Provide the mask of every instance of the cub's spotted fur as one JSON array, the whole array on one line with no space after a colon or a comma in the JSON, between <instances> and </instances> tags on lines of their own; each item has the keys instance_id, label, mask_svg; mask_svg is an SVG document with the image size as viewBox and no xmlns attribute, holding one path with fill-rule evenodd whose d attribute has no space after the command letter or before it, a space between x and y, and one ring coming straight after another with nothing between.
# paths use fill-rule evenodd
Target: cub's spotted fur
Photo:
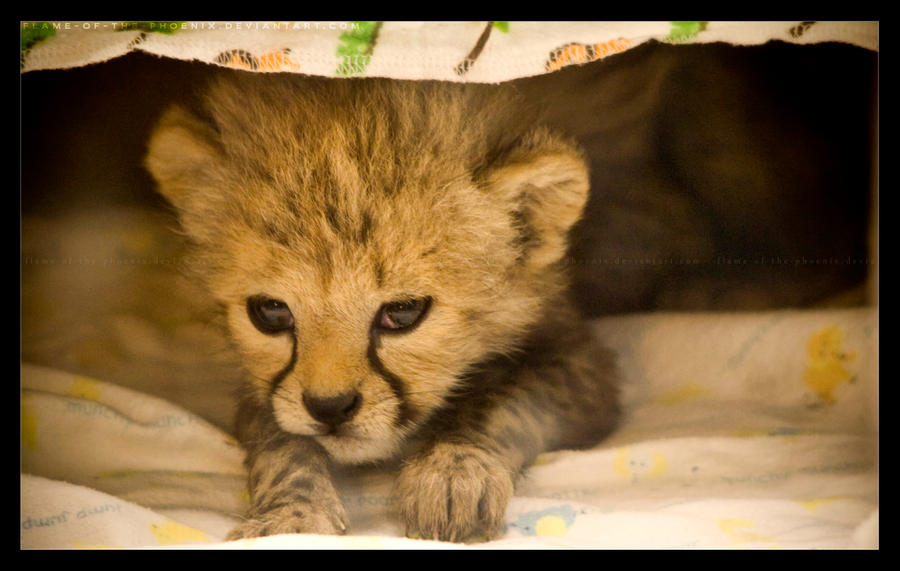
<instances>
[{"instance_id":1,"label":"cub's spotted fur","mask_svg":"<svg viewBox=\"0 0 900 571\"><path fill-rule=\"evenodd\" d=\"M196 248L200 275L225 312L230 333L248 371L236 428L246 449L252 507L244 523L229 534L233 538L291 532L344 533L350 524L330 475L331 467L405 458L396 483L397 504L408 533L449 540L497 536L518 474L544 449L592 446L613 428L618 413L612 358L592 341L566 296L567 279L562 262L569 229L580 217L588 192L588 174L577 148L534 123L513 92L503 87L378 80L330 80L266 74L222 73L193 109L173 108L163 117L152 139L147 163Z\"/></svg>"}]
</instances>

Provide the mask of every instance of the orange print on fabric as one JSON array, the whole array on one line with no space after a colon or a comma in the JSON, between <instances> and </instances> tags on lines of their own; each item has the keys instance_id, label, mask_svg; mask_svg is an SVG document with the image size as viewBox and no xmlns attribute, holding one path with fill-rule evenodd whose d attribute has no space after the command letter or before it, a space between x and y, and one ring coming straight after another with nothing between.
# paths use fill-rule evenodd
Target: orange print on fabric
<instances>
[{"instance_id":1,"label":"orange print on fabric","mask_svg":"<svg viewBox=\"0 0 900 571\"><path fill-rule=\"evenodd\" d=\"M230 50L222 53L215 59L216 63L233 68L254 71L273 72L290 71L295 72L300 70L300 64L291 58L289 49L285 49L266 53L258 57L244 50Z\"/></svg>"},{"instance_id":2,"label":"orange print on fabric","mask_svg":"<svg viewBox=\"0 0 900 571\"><path fill-rule=\"evenodd\" d=\"M626 50L631 46L631 42L623 37L606 42L593 44L572 43L559 47L551 52L550 57L545 66L548 71L555 71L570 65L578 65L601 59Z\"/></svg>"}]
</instances>

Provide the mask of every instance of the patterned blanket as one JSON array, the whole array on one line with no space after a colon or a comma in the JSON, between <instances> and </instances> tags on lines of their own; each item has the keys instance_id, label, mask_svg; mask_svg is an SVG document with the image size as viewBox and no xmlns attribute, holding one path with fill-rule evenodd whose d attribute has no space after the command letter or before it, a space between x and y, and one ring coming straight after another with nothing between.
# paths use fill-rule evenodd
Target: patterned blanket
<instances>
[{"instance_id":1,"label":"patterned blanket","mask_svg":"<svg viewBox=\"0 0 900 571\"><path fill-rule=\"evenodd\" d=\"M878 24L873 22L333 22L302 21L282 22L94 22L22 22L21 70L25 71L73 67L100 62L137 50L161 56L263 72L294 72L330 77L379 76L399 79L498 82L550 72L569 65L585 63L619 53L651 40L673 43L725 42L737 45L760 44L774 40L796 43L845 42L874 50L878 48Z\"/></svg>"}]
</instances>

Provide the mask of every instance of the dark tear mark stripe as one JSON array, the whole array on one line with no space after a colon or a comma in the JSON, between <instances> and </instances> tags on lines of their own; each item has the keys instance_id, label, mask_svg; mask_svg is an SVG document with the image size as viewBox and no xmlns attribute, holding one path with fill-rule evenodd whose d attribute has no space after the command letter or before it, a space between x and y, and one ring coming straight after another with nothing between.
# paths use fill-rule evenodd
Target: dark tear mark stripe
<instances>
[{"instance_id":1,"label":"dark tear mark stripe","mask_svg":"<svg viewBox=\"0 0 900 571\"><path fill-rule=\"evenodd\" d=\"M405 397L405 383L396 375L387 369L381 361L377 353L377 349L380 345L380 334L373 322L369 332L369 342L367 350L367 359L371 368L388 383L399 402L399 416L396 423L401 426L409 423L412 419L413 414ZM294 369L297 359L297 338L296 333L292 331L292 346L291 357L288 364L271 380L270 397L277 391L283 381Z\"/></svg>"},{"instance_id":2,"label":"dark tear mark stripe","mask_svg":"<svg viewBox=\"0 0 900 571\"><path fill-rule=\"evenodd\" d=\"M297 358L297 339L296 332L291 331L292 345L291 357L286 367L273 377L269 393L271 398L278 389L283 381L293 370L296 364Z\"/></svg>"},{"instance_id":3,"label":"dark tear mark stripe","mask_svg":"<svg viewBox=\"0 0 900 571\"><path fill-rule=\"evenodd\" d=\"M401 426L409 423L412 419L412 412L405 398L405 384L401 379L386 368L381 361L376 351L380 345L380 334L373 322L369 332L369 343L367 351L367 357L370 367L387 382L400 403L399 408L399 416L397 420L397 425Z\"/></svg>"}]
</instances>

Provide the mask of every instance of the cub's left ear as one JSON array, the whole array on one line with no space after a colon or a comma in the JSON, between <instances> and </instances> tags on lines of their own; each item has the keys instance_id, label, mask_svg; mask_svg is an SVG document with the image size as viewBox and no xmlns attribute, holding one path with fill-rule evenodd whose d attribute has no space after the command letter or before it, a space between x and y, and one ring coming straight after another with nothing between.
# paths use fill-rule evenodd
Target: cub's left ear
<instances>
[{"instance_id":1,"label":"cub's left ear","mask_svg":"<svg viewBox=\"0 0 900 571\"><path fill-rule=\"evenodd\" d=\"M513 206L514 225L520 233L519 241L523 249L522 256L529 266L540 268L560 260L566 252L568 231L580 217L588 198L589 182L588 168L581 152L577 147L543 129L538 129L525 138L487 177L489 188Z\"/></svg>"}]
</instances>

